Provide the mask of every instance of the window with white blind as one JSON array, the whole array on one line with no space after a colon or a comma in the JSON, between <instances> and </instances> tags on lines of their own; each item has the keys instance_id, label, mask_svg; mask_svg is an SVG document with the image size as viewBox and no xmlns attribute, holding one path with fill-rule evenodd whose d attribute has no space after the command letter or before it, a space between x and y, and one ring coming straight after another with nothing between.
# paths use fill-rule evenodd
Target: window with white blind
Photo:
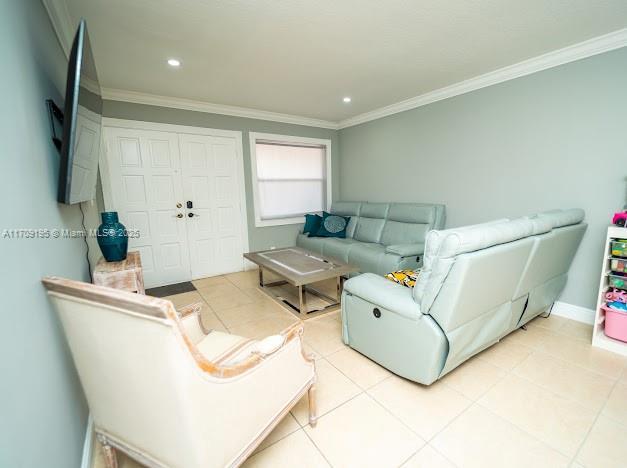
<instances>
[{"instance_id":1,"label":"window with white blind","mask_svg":"<svg viewBox=\"0 0 627 468\"><path fill-rule=\"evenodd\" d=\"M327 209L331 198L331 140L326 140L255 133L250 133L250 143L256 227L298 223L303 223L303 214L320 212Z\"/></svg>"}]
</instances>

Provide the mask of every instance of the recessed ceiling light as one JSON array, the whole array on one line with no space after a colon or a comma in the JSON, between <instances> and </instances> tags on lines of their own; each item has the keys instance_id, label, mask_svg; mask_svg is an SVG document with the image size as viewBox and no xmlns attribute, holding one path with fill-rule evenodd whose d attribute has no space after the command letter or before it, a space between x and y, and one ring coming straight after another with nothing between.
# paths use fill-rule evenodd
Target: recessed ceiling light
<instances>
[{"instance_id":1,"label":"recessed ceiling light","mask_svg":"<svg viewBox=\"0 0 627 468\"><path fill-rule=\"evenodd\" d=\"M350 103L352 99L350 98L352 97L347 97L349 96L343 98L343 100L344 103Z\"/></svg>"},{"instance_id":2,"label":"recessed ceiling light","mask_svg":"<svg viewBox=\"0 0 627 468\"><path fill-rule=\"evenodd\" d=\"M172 58L170 59L168 59L167 64L173 67L178 67L182 64L181 63L179 60Z\"/></svg>"}]
</instances>

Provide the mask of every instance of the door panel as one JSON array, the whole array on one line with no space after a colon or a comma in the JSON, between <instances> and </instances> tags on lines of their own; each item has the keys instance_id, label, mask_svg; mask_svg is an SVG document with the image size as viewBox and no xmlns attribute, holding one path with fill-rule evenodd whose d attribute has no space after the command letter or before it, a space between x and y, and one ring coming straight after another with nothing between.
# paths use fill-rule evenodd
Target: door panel
<instances>
[{"instance_id":1,"label":"door panel","mask_svg":"<svg viewBox=\"0 0 627 468\"><path fill-rule=\"evenodd\" d=\"M108 151L107 156L111 193L109 198L113 206L107 208L119 211L121 221L130 229L137 229L141 233L139 239L129 239L129 248L141 252L146 287L151 287L236 271L243 270L244 237L242 222L242 214L245 207L241 198L242 189L240 177L237 138L231 137L179 134L168 132L106 127L105 134ZM187 200L193 201L193 209L186 209ZM177 203L183 204L179 210Z\"/></svg>"},{"instance_id":2,"label":"door panel","mask_svg":"<svg viewBox=\"0 0 627 468\"><path fill-rule=\"evenodd\" d=\"M193 209L187 211L197 215L192 218L187 218L188 236L191 258L192 277L197 278L243 270L243 246L241 217L242 201L240 196L241 190L237 167L237 150L235 138L180 134L182 176L185 199L193 202Z\"/></svg>"},{"instance_id":3,"label":"door panel","mask_svg":"<svg viewBox=\"0 0 627 468\"><path fill-rule=\"evenodd\" d=\"M144 273L144 282L148 287L190 280L189 248L187 244L186 221L185 217L177 218L178 212L184 214L184 210L176 208L177 203L183 203L183 192L181 184L178 136L172 133L114 128L106 128L106 135L112 193L113 208L119 212L121 222L129 229L138 229L141 237L129 239L129 249L140 250Z\"/></svg>"}]
</instances>

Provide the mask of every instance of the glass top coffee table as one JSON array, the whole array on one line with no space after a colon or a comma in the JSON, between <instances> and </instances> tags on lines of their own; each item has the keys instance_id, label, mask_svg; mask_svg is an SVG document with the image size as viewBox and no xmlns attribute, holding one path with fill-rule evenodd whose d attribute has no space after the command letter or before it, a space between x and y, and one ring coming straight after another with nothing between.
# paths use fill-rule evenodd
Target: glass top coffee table
<instances>
[{"instance_id":1,"label":"glass top coffee table","mask_svg":"<svg viewBox=\"0 0 627 468\"><path fill-rule=\"evenodd\" d=\"M243 254L245 258L259 266L259 287L273 298L279 300L301 314L306 313L319 312L339 305L342 291L343 276L359 270L355 267L306 250L298 247L285 248L248 253ZM274 294L273 287L289 284L298 289L298 305L284 297ZM312 287L311 283L336 278L336 298L327 295ZM307 310L307 292L327 301L327 305L321 309ZM268 270L281 279L264 284L264 270Z\"/></svg>"}]
</instances>

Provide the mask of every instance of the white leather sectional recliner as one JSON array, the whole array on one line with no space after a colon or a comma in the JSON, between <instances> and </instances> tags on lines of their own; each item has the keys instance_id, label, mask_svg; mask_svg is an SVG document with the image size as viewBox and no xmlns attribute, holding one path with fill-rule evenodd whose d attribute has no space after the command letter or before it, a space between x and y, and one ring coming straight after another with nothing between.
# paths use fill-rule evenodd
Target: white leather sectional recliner
<instances>
[{"instance_id":1,"label":"white leather sectional recliner","mask_svg":"<svg viewBox=\"0 0 627 468\"><path fill-rule=\"evenodd\" d=\"M583 221L584 213L581 209L551 211L513 220L503 219L481 224L439 231L434 229L427 234L423 267L413 290L367 272L345 282L342 300L343 339L345 343L398 375L423 384L431 384L477 353L497 342L506 335L549 309L563 291L571 263L587 227Z\"/></svg>"}]
</instances>

